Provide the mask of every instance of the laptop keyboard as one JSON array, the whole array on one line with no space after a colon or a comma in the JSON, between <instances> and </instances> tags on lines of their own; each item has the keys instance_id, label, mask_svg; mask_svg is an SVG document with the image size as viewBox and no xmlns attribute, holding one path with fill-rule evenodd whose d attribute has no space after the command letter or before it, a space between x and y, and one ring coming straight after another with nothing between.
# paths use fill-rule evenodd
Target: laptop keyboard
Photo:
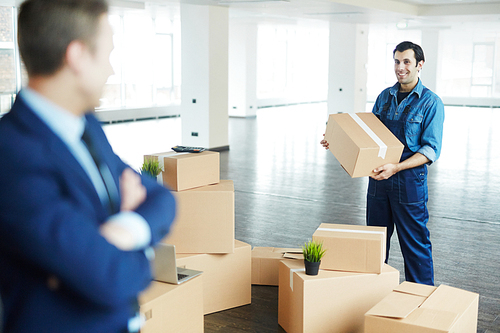
<instances>
[{"instance_id":1,"label":"laptop keyboard","mask_svg":"<svg viewBox=\"0 0 500 333\"><path fill-rule=\"evenodd\" d=\"M178 273L177 276L178 274L178 280L181 280L189 276L185 274Z\"/></svg>"}]
</instances>

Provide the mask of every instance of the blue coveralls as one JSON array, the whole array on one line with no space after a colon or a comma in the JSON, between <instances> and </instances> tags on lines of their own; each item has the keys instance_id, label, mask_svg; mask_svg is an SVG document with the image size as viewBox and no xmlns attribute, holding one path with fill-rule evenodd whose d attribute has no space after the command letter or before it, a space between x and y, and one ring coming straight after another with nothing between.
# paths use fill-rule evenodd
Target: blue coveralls
<instances>
[{"instance_id":1,"label":"blue coveralls","mask_svg":"<svg viewBox=\"0 0 500 333\"><path fill-rule=\"evenodd\" d=\"M369 178L369 182L367 198L367 225L374 226L387 226L387 232L386 263L389 256L390 241L395 226L397 232L402 253L404 258L405 276L407 281L425 284L434 285L434 278L432 254L432 250L429 231L426 225L429 218L427 207L428 196L427 181L427 164L398 172L388 179L379 181ZM387 118L390 99L380 114L380 119L404 145L401 161L405 160L414 154L408 147L405 132L406 123L411 105L406 107L398 121Z\"/></svg>"}]
</instances>

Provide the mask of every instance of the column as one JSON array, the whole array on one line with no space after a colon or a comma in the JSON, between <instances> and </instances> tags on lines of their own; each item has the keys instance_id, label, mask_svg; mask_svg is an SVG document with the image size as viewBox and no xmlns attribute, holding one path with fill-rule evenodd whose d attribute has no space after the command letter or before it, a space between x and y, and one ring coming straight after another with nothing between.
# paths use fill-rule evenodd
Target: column
<instances>
[{"instance_id":1,"label":"column","mask_svg":"<svg viewBox=\"0 0 500 333\"><path fill-rule=\"evenodd\" d=\"M229 36L229 111L229 116L236 117L255 117L257 109L257 22L239 22L235 20L230 21Z\"/></svg>"},{"instance_id":2,"label":"column","mask_svg":"<svg viewBox=\"0 0 500 333\"><path fill-rule=\"evenodd\" d=\"M422 32L422 44L421 46L423 49L425 57L425 62L422 70L420 74L420 78L422 79L422 83L428 88L434 92L436 92L437 85L438 65L439 34L439 29L423 29Z\"/></svg>"},{"instance_id":3,"label":"column","mask_svg":"<svg viewBox=\"0 0 500 333\"><path fill-rule=\"evenodd\" d=\"M357 112L364 112L366 108L366 91L367 75L366 66L368 58L368 25L333 22L330 23L329 74L328 103L328 113Z\"/></svg>"},{"instance_id":4,"label":"column","mask_svg":"<svg viewBox=\"0 0 500 333\"><path fill-rule=\"evenodd\" d=\"M181 31L182 93L181 111L182 133L182 144L188 146L198 146L216 150L224 150L229 149L228 134L228 29L229 16L227 7L196 5L181 3Z\"/></svg>"}]
</instances>

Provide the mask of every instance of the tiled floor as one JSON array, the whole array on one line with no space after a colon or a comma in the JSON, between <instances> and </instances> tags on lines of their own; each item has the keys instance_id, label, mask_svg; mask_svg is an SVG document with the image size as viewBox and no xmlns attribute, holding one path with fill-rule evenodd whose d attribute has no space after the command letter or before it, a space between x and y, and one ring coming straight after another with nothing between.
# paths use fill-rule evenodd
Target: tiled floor
<instances>
[{"instance_id":1,"label":"tiled floor","mask_svg":"<svg viewBox=\"0 0 500 333\"><path fill-rule=\"evenodd\" d=\"M257 117L251 119L231 118L229 122L229 138L230 150L221 153L221 178L234 180L235 190L236 238L256 246L297 247L309 238L320 223L364 224L367 178L351 179L340 166L332 154L319 145L327 118L325 104L308 104L296 106L260 109ZM429 227L433 244L436 285L444 284L480 293L478 328L479 333L500 333L500 109L446 107L444 142L441 158L429 168ZM104 126L105 130L116 152L137 169L141 166L143 154L166 151L180 142L180 118L175 118ZM254 286L252 290L252 305L205 316L205 332L284 332L277 324L277 288ZM392 242L389 264L403 272L402 258L395 236Z\"/></svg>"}]
</instances>

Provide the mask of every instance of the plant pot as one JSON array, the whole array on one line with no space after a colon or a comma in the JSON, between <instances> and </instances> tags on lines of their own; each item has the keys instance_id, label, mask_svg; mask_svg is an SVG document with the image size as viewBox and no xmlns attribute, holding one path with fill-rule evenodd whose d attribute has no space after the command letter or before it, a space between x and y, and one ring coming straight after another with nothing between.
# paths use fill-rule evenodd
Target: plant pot
<instances>
[{"instance_id":1,"label":"plant pot","mask_svg":"<svg viewBox=\"0 0 500 333\"><path fill-rule=\"evenodd\" d=\"M310 262L306 260L304 260L305 270L306 275L318 275L320 265L321 261L317 262Z\"/></svg>"},{"instance_id":2,"label":"plant pot","mask_svg":"<svg viewBox=\"0 0 500 333\"><path fill-rule=\"evenodd\" d=\"M160 173L156 178L157 182L161 185L163 185L163 176L161 172Z\"/></svg>"},{"instance_id":3,"label":"plant pot","mask_svg":"<svg viewBox=\"0 0 500 333\"><path fill-rule=\"evenodd\" d=\"M152 178L156 178L156 177L152 175L149 171L143 170L141 170L141 175L150 177Z\"/></svg>"}]
</instances>

